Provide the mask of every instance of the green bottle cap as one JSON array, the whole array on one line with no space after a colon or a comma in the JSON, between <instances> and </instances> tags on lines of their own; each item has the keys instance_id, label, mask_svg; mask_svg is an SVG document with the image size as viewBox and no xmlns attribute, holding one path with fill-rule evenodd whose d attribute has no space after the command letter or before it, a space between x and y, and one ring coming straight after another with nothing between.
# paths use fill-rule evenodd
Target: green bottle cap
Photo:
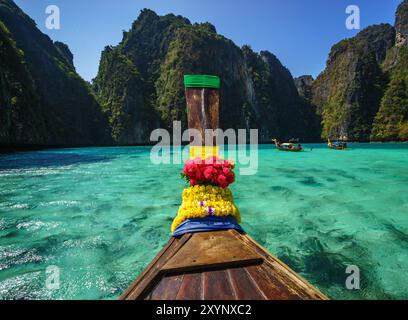
<instances>
[{"instance_id":1,"label":"green bottle cap","mask_svg":"<svg viewBox=\"0 0 408 320\"><path fill-rule=\"evenodd\" d=\"M210 75L185 75L184 78L184 84L186 88L211 88L218 89L220 88L220 84L221 82L219 77Z\"/></svg>"}]
</instances>

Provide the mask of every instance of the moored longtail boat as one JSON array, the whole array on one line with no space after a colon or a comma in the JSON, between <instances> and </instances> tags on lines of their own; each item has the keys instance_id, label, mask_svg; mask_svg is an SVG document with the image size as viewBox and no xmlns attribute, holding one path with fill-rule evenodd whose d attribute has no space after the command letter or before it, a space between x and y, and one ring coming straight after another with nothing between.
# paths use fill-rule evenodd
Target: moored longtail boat
<instances>
[{"instance_id":1,"label":"moored longtail boat","mask_svg":"<svg viewBox=\"0 0 408 320\"><path fill-rule=\"evenodd\" d=\"M290 142L288 143L281 143L276 139L272 139L272 140L275 144L277 150L282 151L295 152L299 152L303 151L302 145L298 143L296 146L295 144Z\"/></svg>"},{"instance_id":2,"label":"moored longtail boat","mask_svg":"<svg viewBox=\"0 0 408 320\"><path fill-rule=\"evenodd\" d=\"M333 142L329 139L328 140L328 146L330 149L339 150L344 150L348 148L347 142L343 141L339 141Z\"/></svg>"},{"instance_id":3,"label":"moored longtail boat","mask_svg":"<svg viewBox=\"0 0 408 320\"><path fill-rule=\"evenodd\" d=\"M315 299L324 300L328 298L247 235L239 224L240 214L234 203L232 194L227 186L234 181L233 169L234 164L226 160L216 163L218 147L194 145L190 147L191 160L187 161L183 173L192 186L183 191L182 204L172 226L173 236L160 252L121 296L120 299L133 300L216 300ZM188 108L189 127L201 130L218 128L219 89L220 79L212 76L185 76L186 95ZM203 158L210 161L200 162ZM197 173L201 178L196 180Z\"/></svg>"}]
</instances>

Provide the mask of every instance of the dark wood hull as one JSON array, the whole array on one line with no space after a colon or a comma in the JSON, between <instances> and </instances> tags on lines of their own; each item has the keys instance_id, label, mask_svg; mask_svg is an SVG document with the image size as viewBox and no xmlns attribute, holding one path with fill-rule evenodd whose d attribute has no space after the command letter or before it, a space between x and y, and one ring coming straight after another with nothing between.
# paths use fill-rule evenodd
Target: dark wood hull
<instances>
[{"instance_id":1,"label":"dark wood hull","mask_svg":"<svg viewBox=\"0 0 408 320\"><path fill-rule=\"evenodd\" d=\"M303 148L295 148L291 149L281 148L277 147L276 149L280 151L293 152L299 152L303 151Z\"/></svg>"},{"instance_id":2,"label":"dark wood hull","mask_svg":"<svg viewBox=\"0 0 408 320\"><path fill-rule=\"evenodd\" d=\"M341 147L331 146L327 146L331 149L336 150L345 150L348 148L346 147Z\"/></svg>"},{"instance_id":3,"label":"dark wood hull","mask_svg":"<svg viewBox=\"0 0 408 320\"><path fill-rule=\"evenodd\" d=\"M307 300L311 299L324 300L328 298L302 278L281 261L270 254L245 233L240 233L235 230L220 231L185 234L178 238L172 238L155 258L121 296L120 300L264 300L291 300L298 299Z\"/></svg>"}]
</instances>

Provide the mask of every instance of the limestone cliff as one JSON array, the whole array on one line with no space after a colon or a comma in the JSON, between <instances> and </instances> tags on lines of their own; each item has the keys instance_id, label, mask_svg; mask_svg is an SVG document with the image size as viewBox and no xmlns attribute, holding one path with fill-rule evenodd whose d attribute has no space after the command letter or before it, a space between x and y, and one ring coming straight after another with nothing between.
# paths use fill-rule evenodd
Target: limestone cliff
<instances>
[{"instance_id":1,"label":"limestone cliff","mask_svg":"<svg viewBox=\"0 0 408 320\"><path fill-rule=\"evenodd\" d=\"M312 89L314 80L312 76L310 75L304 75L294 79L296 88L297 88L299 95L309 100L313 99L312 98Z\"/></svg>"},{"instance_id":2,"label":"limestone cliff","mask_svg":"<svg viewBox=\"0 0 408 320\"><path fill-rule=\"evenodd\" d=\"M192 24L185 18L173 15L160 16L145 8L128 32L124 32L123 39L117 46L106 48L102 54L100 68L94 83L94 88L99 101L109 118L113 135L117 142L124 144L142 143L146 142L151 129L160 126L171 129L172 121L181 120L185 129L186 125L186 113L183 82L183 74L211 74L220 76L222 80L221 95L220 125L223 129L232 128L259 128L261 141L269 141L273 136L284 139L294 137L309 139L316 139L320 134L313 108L304 100L299 97L292 77L287 69L283 67L277 58L268 52L254 53L249 47L239 48L230 40L218 34L214 26L208 23ZM262 73L263 79L258 79Z\"/></svg>"},{"instance_id":3,"label":"limestone cliff","mask_svg":"<svg viewBox=\"0 0 408 320\"><path fill-rule=\"evenodd\" d=\"M6 120L8 129L3 129L1 144L76 145L88 145L110 143L105 119L88 85L76 72L72 64L72 55L67 46L60 43L54 44L49 37L40 32L33 21L18 7L10 0L0 0L0 20L2 24L2 36L9 39L1 43L2 55L7 55L6 59L0 59L0 66L3 76L14 78L15 82L2 81L0 89L2 93L0 112L8 115ZM28 101L24 106L20 104L22 100ZM13 42L14 49L9 46ZM21 83L20 89L16 83ZM16 51L13 57L12 50ZM16 137L15 132L20 132Z\"/></svg>"},{"instance_id":4,"label":"limestone cliff","mask_svg":"<svg viewBox=\"0 0 408 320\"><path fill-rule=\"evenodd\" d=\"M408 45L407 41L408 35L408 1L406 0L397 8L395 25L396 33L396 46L389 51L383 65L383 70L387 75L389 82L382 98L379 110L374 120L371 138L373 140L408 140Z\"/></svg>"},{"instance_id":5,"label":"limestone cliff","mask_svg":"<svg viewBox=\"0 0 408 320\"><path fill-rule=\"evenodd\" d=\"M354 38L343 40L332 47L325 70L314 81L312 90L313 102L317 107L318 113L322 115L323 128L322 133L323 138L344 136L352 140L369 140L371 132L373 120L378 110L387 82L387 78L381 67L389 49L393 48L395 41L395 30L390 24L380 24L382 25L371 26L363 30Z\"/></svg>"}]
</instances>

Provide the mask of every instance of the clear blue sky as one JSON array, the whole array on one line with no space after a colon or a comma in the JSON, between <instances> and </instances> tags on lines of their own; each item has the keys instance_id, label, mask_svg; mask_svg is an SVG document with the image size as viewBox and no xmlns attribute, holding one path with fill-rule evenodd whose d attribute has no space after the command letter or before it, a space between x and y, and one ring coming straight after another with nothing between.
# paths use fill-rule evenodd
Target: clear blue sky
<instances>
[{"instance_id":1,"label":"clear blue sky","mask_svg":"<svg viewBox=\"0 0 408 320\"><path fill-rule=\"evenodd\" d=\"M142 8L149 8L160 14L175 13L186 17L192 22L212 22L219 33L231 39L238 45L249 44L255 51L268 50L275 54L294 76L305 74L317 75L323 70L331 46L342 39L354 36L357 30L348 30L345 26L346 15L345 10L348 5L354 4L359 6L361 11L361 28L384 22L394 24L395 11L401 0L204 0L199 1L193 0L16 0L17 4L36 21L39 28L54 40L58 40L67 43L74 55L74 62L78 72L85 80L91 80L97 73L101 51L107 45L115 45L122 39L122 30L128 30ZM61 11L61 30L48 30L45 26L45 7L51 4L58 5Z\"/></svg>"}]
</instances>

